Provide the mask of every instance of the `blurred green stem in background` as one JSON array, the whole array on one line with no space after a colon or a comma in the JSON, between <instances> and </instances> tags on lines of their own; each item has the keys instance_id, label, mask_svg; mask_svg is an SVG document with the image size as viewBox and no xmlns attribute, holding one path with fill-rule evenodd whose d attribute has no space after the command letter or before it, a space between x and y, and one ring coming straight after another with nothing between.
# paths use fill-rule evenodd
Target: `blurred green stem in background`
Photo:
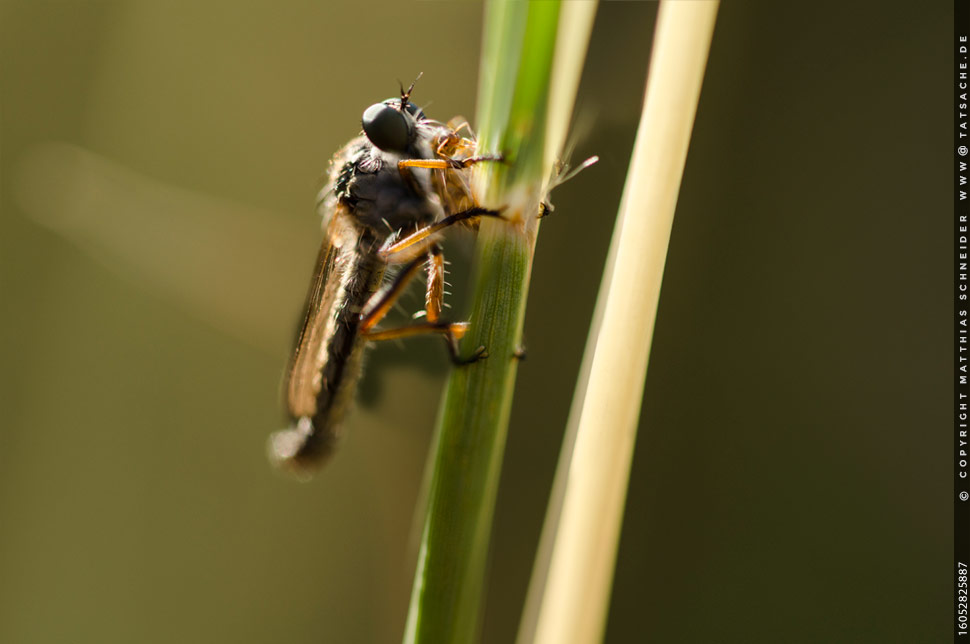
<instances>
[{"instance_id":1,"label":"blurred green stem in background","mask_svg":"<svg viewBox=\"0 0 970 644\"><path fill-rule=\"evenodd\" d=\"M549 188L550 173L566 132L591 26L594 3L586 3L587 23L568 40L584 53L566 57L572 70L554 69L561 18L574 11L556 1L532 3L494 0L486 8L477 111L480 153L501 153L505 162L479 165L473 181L476 198L485 206L502 210L502 218L482 218L477 241L477 270L469 328L463 347L467 355L480 346L487 348L487 358L453 371L447 384L434 443L430 492L404 641L413 644L477 642L485 587L486 560L520 346L528 286L538 227L539 206ZM546 132L549 122L557 129Z\"/></svg>"}]
</instances>

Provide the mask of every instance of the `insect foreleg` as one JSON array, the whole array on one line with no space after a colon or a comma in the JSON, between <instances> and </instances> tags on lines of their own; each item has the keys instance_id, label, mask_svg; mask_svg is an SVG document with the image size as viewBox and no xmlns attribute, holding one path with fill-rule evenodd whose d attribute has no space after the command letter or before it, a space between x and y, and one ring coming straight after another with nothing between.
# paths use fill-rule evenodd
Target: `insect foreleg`
<instances>
[{"instance_id":1,"label":"insect foreleg","mask_svg":"<svg viewBox=\"0 0 970 644\"><path fill-rule=\"evenodd\" d=\"M500 155L482 155L480 156L474 156L463 159L455 159L451 158L441 159L406 159L398 162L398 168L403 171L407 168L448 169L464 169L474 164L486 161L493 161L500 162L505 159Z\"/></svg>"},{"instance_id":2,"label":"insect foreleg","mask_svg":"<svg viewBox=\"0 0 970 644\"><path fill-rule=\"evenodd\" d=\"M456 159L449 157L438 159L406 159L398 162L398 169L403 179L417 191L419 188L410 168L419 168L445 170L454 169L463 169L480 162L487 161L505 161L501 155L483 155L460 159Z\"/></svg>"}]
</instances>

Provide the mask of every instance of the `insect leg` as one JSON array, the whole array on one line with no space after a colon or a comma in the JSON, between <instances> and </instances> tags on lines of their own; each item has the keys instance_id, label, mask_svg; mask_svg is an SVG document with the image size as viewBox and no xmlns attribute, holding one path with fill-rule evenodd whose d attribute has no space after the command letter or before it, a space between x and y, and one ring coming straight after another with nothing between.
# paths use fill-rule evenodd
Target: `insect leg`
<instances>
[{"instance_id":1,"label":"insect leg","mask_svg":"<svg viewBox=\"0 0 970 644\"><path fill-rule=\"evenodd\" d=\"M408 263L390 286L377 294L365 306L361 313L360 332L365 339L377 341L402 338L429 333L438 333L443 335L452 361L458 365L469 364L485 356L485 348L480 346L469 359L460 358L458 342L465 333L468 326L467 322L451 323L440 320L444 291L444 258L440 247L435 243L429 251L427 258L429 269L426 298L426 322L392 329L375 331L374 327L384 318L409 281L413 278L424 262L425 258L417 258Z\"/></svg>"},{"instance_id":2,"label":"insect leg","mask_svg":"<svg viewBox=\"0 0 970 644\"><path fill-rule=\"evenodd\" d=\"M489 161L501 162L505 159L500 155L483 155L479 156L474 156L463 159L454 159L450 158L442 159L406 159L398 162L398 168L403 171L409 168L444 169L463 169L480 162Z\"/></svg>"},{"instance_id":3,"label":"insect leg","mask_svg":"<svg viewBox=\"0 0 970 644\"><path fill-rule=\"evenodd\" d=\"M420 168L444 170L466 168L476 163L487 161L501 161L505 159L500 155L483 155L470 157L465 159L455 159L448 157L440 159L407 159L398 162L398 169L404 180L418 191L420 191L410 168ZM441 144L446 145L447 141Z\"/></svg>"},{"instance_id":4,"label":"insect leg","mask_svg":"<svg viewBox=\"0 0 970 644\"><path fill-rule=\"evenodd\" d=\"M448 322L439 321L434 323L426 322L390 329L378 331L371 331L364 334L365 339L378 341L405 338L430 333L439 333L444 336L451 360L457 366L467 365L487 357L485 346L479 346L469 358L460 357L458 342L466 333L468 326L467 322L448 323Z\"/></svg>"},{"instance_id":5,"label":"insect leg","mask_svg":"<svg viewBox=\"0 0 970 644\"><path fill-rule=\"evenodd\" d=\"M429 251L428 274L426 297L426 320L432 324L440 324L440 313L443 308L445 276L445 261L441 247L434 243ZM462 359L459 354L458 342L467 330L468 322L463 323L455 323L448 325L445 335L446 344L452 361L455 365L469 364L487 356L485 346L479 346L471 357L467 359Z\"/></svg>"},{"instance_id":6,"label":"insect leg","mask_svg":"<svg viewBox=\"0 0 970 644\"><path fill-rule=\"evenodd\" d=\"M360 332L366 335L384 318L409 282L420 269L425 261L425 257L419 257L409 261L388 287L381 290L366 303L360 314Z\"/></svg>"},{"instance_id":7,"label":"insect leg","mask_svg":"<svg viewBox=\"0 0 970 644\"><path fill-rule=\"evenodd\" d=\"M454 224L474 218L485 216L501 216L499 211L479 207L475 207L448 216L436 223L421 229L379 250L380 256L386 259L395 254L423 241L432 235Z\"/></svg>"},{"instance_id":8,"label":"insect leg","mask_svg":"<svg viewBox=\"0 0 970 644\"><path fill-rule=\"evenodd\" d=\"M428 274L426 288L425 306L426 320L431 323L435 323L439 321L444 299L445 275L445 261L441 247L437 244L433 244L428 254Z\"/></svg>"},{"instance_id":9,"label":"insect leg","mask_svg":"<svg viewBox=\"0 0 970 644\"><path fill-rule=\"evenodd\" d=\"M391 329L367 332L365 336L367 340L376 341L392 340L411 337L433 333L438 333L448 336L453 336L456 341L463 337L468 327L468 322L449 323L441 321L437 322L424 322Z\"/></svg>"}]
</instances>

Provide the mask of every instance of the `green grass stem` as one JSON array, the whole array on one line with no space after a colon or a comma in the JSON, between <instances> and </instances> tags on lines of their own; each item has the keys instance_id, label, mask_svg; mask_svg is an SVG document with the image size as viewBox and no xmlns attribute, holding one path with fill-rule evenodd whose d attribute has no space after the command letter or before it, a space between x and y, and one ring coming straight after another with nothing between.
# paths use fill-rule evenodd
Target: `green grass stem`
<instances>
[{"instance_id":1,"label":"green grass stem","mask_svg":"<svg viewBox=\"0 0 970 644\"><path fill-rule=\"evenodd\" d=\"M489 541L518 360L531 267L538 228L538 212L552 165L546 147L551 75L561 8L559 1L529 2L494 0L486 8L477 120L480 153L502 153L505 163L479 164L473 182L479 203L502 210L503 218L484 218L479 228L471 323L462 347L466 354L483 345L489 356L471 365L454 369L447 384L437 427L428 504L404 641L408 644L466 644L478 640Z\"/></svg>"}]
</instances>

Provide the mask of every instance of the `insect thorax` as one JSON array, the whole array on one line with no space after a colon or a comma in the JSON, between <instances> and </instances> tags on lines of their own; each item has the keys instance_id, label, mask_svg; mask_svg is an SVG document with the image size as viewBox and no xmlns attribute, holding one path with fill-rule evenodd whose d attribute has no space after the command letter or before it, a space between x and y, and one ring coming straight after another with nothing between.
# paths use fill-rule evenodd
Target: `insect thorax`
<instances>
[{"instance_id":1,"label":"insect thorax","mask_svg":"<svg viewBox=\"0 0 970 644\"><path fill-rule=\"evenodd\" d=\"M443 214L440 202L432 187L429 170L413 168L403 174L398 168L398 161L405 157L378 149L364 137L358 137L336 154L331 167L331 186L328 190L335 200L345 205L358 223L380 236L386 236L390 233L426 225L440 218ZM418 146L411 158L430 158L431 152L426 145Z\"/></svg>"}]
</instances>

